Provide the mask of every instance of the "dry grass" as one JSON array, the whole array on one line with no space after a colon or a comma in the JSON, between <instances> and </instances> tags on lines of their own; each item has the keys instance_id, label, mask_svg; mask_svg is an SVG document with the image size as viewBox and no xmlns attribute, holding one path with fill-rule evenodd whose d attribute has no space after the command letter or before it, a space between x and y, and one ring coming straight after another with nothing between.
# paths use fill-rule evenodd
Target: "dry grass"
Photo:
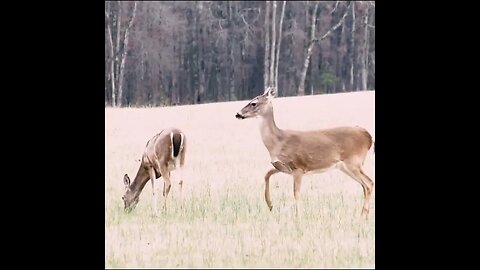
<instances>
[{"instance_id":1,"label":"dry grass","mask_svg":"<svg viewBox=\"0 0 480 270\"><path fill-rule=\"evenodd\" d=\"M260 138L257 119L237 120L234 116L246 103L246 101L224 103L158 108L143 108L105 109L105 262L107 268L137 267L176 268L225 267L229 268L252 267L311 267L315 268L332 267L375 267L375 189L372 197L369 221L360 219L360 214L363 197L361 186L342 172L336 170L304 177L301 193L303 208L301 219L295 220L293 213L293 180L287 175L279 174L272 176L270 186L274 210L270 213L264 199L264 175L271 166L268 153ZM173 172L173 185L168 202L168 211L156 218L152 217L152 195L150 182L146 185L136 209L128 215L123 212L123 174L128 173L133 180L139 165L136 160L140 158L147 140L167 126L179 127L186 133L188 146L186 159L184 193L184 208L179 206L177 181ZM304 130L345 125L357 125L367 128L375 139L375 91L303 97L278 98L274 100L274 112L279 128ZM374 167L374 156L370 150L363 169L375 182ZM162 205L161 189L163 180L159 178L157 182L158 206Z\"/></svg>"}]
</instances>

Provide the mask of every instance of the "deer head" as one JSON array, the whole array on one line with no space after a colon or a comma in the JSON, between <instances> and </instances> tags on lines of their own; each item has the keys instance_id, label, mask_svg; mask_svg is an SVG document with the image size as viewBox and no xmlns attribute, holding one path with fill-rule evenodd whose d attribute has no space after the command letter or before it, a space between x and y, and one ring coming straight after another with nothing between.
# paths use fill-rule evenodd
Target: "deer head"
<instances>
[{"instance_id":1,"label":"deer head","mask_svg":"<svg viewBox=\"0 0 480 270\"><path fill-rule=\"evenodd\" d=\"M243 119L260 116L264 115L268 110L271 105L271 100L275 97L276 91L273 87L268 87L263 94L258 96L254 98L244 107L237 113L235 117L239 119Z\"/></svg>"},{"instance_id":2,"label":"deer head","mask_svg":"<svg viewBox=\"0 0 480 270\"><path fill-rule=\"evenodd\" d=\"M136 195L132 192L131 191L130 186L131 182L130 179L126 173L123 180L125 187L125 194L121 197L124 202L124 211L128 213L132 211L135 208L139 201L139 197L138 194Z\"/></svg>"}]
</instances>

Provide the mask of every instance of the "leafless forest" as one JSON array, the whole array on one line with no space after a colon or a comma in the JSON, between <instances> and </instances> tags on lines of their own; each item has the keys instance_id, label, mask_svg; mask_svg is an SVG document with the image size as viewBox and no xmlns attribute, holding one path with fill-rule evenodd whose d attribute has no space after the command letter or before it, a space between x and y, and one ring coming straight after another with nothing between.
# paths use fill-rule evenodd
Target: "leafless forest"
<instances>
[{"instance_id":1,"label":"leafless forest","mask_svg":"<svg viewBox=\"0 0 480 270\"><path fill-rule=\"evenodd\" d=\"M370 90L375 89L375 1L212 1L150 2L128 1L105 1L105 106L166 106L180 104L192 104L249 99L258 94L268 85L277 86L279 96L290 96Z\"/></svg>"}]
</instances>

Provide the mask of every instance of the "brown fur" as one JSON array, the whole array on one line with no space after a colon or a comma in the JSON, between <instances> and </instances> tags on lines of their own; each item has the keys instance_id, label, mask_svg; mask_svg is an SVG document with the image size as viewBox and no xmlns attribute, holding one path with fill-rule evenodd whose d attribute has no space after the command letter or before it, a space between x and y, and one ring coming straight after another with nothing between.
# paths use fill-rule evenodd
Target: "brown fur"
<instances>
[{"instance_id":1,"label":"brown fur","mask_svg":"<svg viewBox=\"0 0 480 270\"><path fill-rule=\"evenodd\" d=\"M361 184L365 198L361 216L368 216L370 195L373 188L373 181L363 173L361 167L368 151L371 147L373 140L368 131L360 127L344 127L307 131L282 130L277 127L274 120L273 107L271 101L275 93L274 88L267 88L264 94L254 98L235 116L239 119L243 119L258 116L262 118L261 129L262 139L271 156L271 162L275 169L271 169L265 176L265 199L268 206L272 210L269 192L269 178L274 174L280 172L292 175L294 179L294 195L296 202L299 198L302 176L309 173L316 173L327 170L335 166Z\"/></svg>"},{"instance_id":2,"label":"brown fur","mask_svg":"<svg viewBox=\"0 0 480 270\"><path fill-rule=\"evenodd\" d=\"M176 128L170 128L163 130L150 139L147 143L135 178L131 184L127 174L124 178L126 189L125 195L122 197L124 201L126 211L130 211L135 207L138 202L138 198L147 182L151 179L153 192L155 197L154 183L153 185L154 180L164 176L164 196L166 197L170 188L170 168L174 162L171 157L173 148L177 158L180 154L180 167L183 167L185 159L186 145L186 137L182 131ZM173 142L170 136L173 132ZM183 134L183 141L181 141L181 134ZM179 181L183 184L183 178Z\"/></svg>"}]
</instances>

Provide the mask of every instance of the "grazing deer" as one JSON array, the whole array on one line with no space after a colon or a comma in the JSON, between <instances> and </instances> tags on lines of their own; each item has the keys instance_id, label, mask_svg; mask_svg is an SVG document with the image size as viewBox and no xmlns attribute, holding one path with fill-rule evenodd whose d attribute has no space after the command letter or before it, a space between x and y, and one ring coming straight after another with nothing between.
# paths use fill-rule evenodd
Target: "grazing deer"
<instances>
[{"instance_id":1,"label":"grazing deer","mask_svg":"<svg viewBox=\"0 0 480 270\"><path fill-rule=\"evenodd\" d=\"M369 210L369 202L374 183L362 170L362 166L368 151L372 145L372 137L365 129L358 127L340 127L320 130L306 131L282 130L277 127L274 120L272 100L276 93L274 88L268 87L263 94L254 98L236 114L236 118L241 119L256 117L261 117L260 130L263 142L269 152L274 168L268 171L265 176L265 200L271 212L273 206L270 199L269 186L269 178L276 173L282 172L293 176L294 186L295 209L298 216L298 201L300 197L300 192L302 177L307 174L321 173L333 168L339 169L361 184L364 195L364 201L361 216L367 218Z\"/></svg>"},{"instance_id":2,"label":"grazing deer","mask_svg":"<svg viewBox=\"0 0 480 270\"><path fill-rule=\"evenodd\" d=\"M186 147L186 136L182 131L176 128L170 128L163 130L148 141L145 148L137 174L133 182L130 185L130 179L126 173L124 176L125 193L122 197L124 204L124 210L128 212L132 211L136 206L139 200L139 196L147 182L151 180L153 195L153 205L155 214L157 214L157 206L154 185L154 180L163 176L164 182L163 190L164 202L164 209L166 209L166 200L171 187L170 176L170 172L179 168L180 176L179 186L180 188L180 197L182 197L183 177L182 171L184 166Z\"/></svg>"}]
</instances>

